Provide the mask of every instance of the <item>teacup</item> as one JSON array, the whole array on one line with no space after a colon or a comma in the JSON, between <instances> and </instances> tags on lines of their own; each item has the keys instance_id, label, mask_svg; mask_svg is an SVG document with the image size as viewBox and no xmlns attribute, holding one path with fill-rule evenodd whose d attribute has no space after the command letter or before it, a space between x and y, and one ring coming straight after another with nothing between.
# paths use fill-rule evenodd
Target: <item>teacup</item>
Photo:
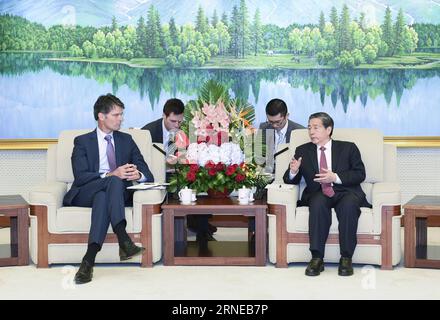
<instances>
[{"instance_id":1,"label":"teacup","mask_svg":"<svg viewBox=\"0 0 440 320\"><path fill-rule=\"evenodd\" d=\"M250 189L244 187L238 190L238 200L240 204L247 204L250 202L254 200L253 195L253 194Z\"/></svg>"},{"instance_id":2,"label":"teacup","mask_svg":"<svg viewBox=\"0 0 440 320\"><path fill-rule=\"evenodd\" d=\"M185 187L185 188L180 190L178 194L179 196L179 198L183 205L184 204L191 204L191 203L195 198L195 194L193 198L193 194L192 189Z\"/></svg>"}]
</instances>

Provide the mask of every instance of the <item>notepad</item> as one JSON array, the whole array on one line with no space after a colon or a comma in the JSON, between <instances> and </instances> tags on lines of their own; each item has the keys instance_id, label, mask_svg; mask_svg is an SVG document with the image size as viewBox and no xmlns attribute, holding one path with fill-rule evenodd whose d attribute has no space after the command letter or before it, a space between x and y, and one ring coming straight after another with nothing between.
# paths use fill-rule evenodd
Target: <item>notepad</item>
<instances>
[{"instance_id":1,"label":"notepad","mask_svg":"<svg viewBox=\"0 0 440 320\"><path fill-rule=\"evenodd\" d=\"M162 190L166 189L166 186L170 184L168 183L141 183L139 184L127 187L127 189L136 190Z\"/></svg>"}]
</instances>

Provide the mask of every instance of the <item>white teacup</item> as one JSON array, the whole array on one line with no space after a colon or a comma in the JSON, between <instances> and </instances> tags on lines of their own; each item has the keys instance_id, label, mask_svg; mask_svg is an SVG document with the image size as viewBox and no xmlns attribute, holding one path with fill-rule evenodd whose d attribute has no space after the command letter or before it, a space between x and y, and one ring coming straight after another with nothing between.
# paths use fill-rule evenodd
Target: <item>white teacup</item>
<instances>
[{"instance_id":1,"label":"white teacup","mask_svg":"<svg viewBox=\"0 0 440 320\"><path fill-rule=\"evenodd\" d=\"M238 190L238 199L240 204L248 204L249 202L254 200L253 198L253 194L250 189L244 187Z\"/></svg>"},{"instance_id":2,"label":"white teacup","mask_svg":"<svg viewBox=\"0 0 440 320\"><path fill-rule=\"evenodd\" d=\"M184 204L191 204L191 203L195 197L195 194L193 198L193 194L192 189L185 187L185 188L180 190L178 194L179 196L179 198L183 205Z\"/></svg>"}]
</instances>

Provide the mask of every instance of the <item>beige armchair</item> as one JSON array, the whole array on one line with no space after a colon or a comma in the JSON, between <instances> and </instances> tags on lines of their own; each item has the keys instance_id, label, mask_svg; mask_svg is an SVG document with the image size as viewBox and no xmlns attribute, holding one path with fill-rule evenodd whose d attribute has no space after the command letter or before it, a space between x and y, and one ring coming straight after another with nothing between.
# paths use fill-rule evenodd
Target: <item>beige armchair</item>
<instances>
[{"instance_id":1,"label":"beige armchair","mask_svg":"<svg viewBox=\"0 0 440 320\"><path fill-rule=\"evenodd\" d=\"M62 207L63 197L74 180L71 164L71 158L74 137L92 130L73 130L61 132L57 143L48 149L47 158L47 182L32 189L28 200L31 206L31 239L30 243L31 259L39 267L47 267L52 264L80 263L87 248L88 235L91 221L91 209L80 207ZM141 257L136 257L126 262L139 262L144 267L150 267L155 262L160 261L162 254L162 216L160 207L166 196L165 190L144 190L134 192L133 207L126 207L127 231L134 242L146 248L145 254ZM165 182L165 157L153 147L149 131L130 129L124 131L131 134L155 178L155 182ZM117 239L110 227L108 236L96 260L97 263L108 263L119 262L118 246Z\"/></svg>"},{"instance_id":2,"label":"beige armchair","mask_svg":"<svg viewBox=\"0 0 440 320\"><path fill-rule=\"evenodd\" d=\"M396 146L384 144L382 135L379 131L370 129L335 129L333 135L334 140L354 141L360 150L366 169L366 179L361 185L372 208L362 208L358 226L358 244L353 257L353 263L381 265L382 269L390 269L401 261L400 232L400 188L397 182ZM287 267L288 263L297 262L307 262L312 258L309 249L308 226L308 207L297 207L297 202L305 186L303 182L299 185L286 185L283 181L283 175L288 166L297 146L310 141L306 129L292 131L291 140L289 151L277 156L275 182L268 186L268 196L269 212L268 216L269 252L269 260L278 267ZM332 215L332 223L329 237L327 241L324 260L328 262L339 262L338 223L334 209Z\"/></svg>"}]
</instances>

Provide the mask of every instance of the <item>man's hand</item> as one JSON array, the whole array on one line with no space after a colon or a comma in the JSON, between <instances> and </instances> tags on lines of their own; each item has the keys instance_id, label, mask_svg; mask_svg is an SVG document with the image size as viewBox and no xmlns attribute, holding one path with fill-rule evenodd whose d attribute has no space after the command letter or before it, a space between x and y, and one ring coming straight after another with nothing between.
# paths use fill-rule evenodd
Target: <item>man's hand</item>
<instances>
[{"instance_id":1,"label":"man's hand","mask_svg":"<svg viewBox=\"0 0 440 320\"><path fill-rule=\"evenodd\" d=\"M135 181L141 179L141 175L140 171L137 170L137 166L133 164L128 165L130 166L127 172L128 178L127 176L127 181Z\"/></svg>"},{"instance_id":2,"label":"man's hand","mask_svg":"<svg viewBox=\"0 0 440 320\"><path fill-rule=\"evenodd\" d=\"M132 181L138 180L142 177L141 176L140 172L137 170L137 166L132 164L126 164L124 165L119 167L112 172L109 173L108 176L116 176L123 180Z\"/></svg>"},{"instance_id":3,"label":"man's hand","mask_svg":"<svg viewBox=\"0 0 440 320\"><path fill-rule=\"evenodd\" d=\"M336 174L331 171L332 170L326 169L321 169L325 172L324 173L320 173L315 175L316 178L314 180L315 182L324 183L334 183L336 180Z\"/></svg>"},{"instance_id":4,"label":"man's hand","mask_svg":"<svg viewBox=\"0 0 440 320\"><path fill-rule=\"evenodd\" d=\"M291 161L290 164L290 172L292 175L296 175L298 172L302 161L302 157L300 157L297 161L294 157Z\"/></svg>"}]
</instances>

